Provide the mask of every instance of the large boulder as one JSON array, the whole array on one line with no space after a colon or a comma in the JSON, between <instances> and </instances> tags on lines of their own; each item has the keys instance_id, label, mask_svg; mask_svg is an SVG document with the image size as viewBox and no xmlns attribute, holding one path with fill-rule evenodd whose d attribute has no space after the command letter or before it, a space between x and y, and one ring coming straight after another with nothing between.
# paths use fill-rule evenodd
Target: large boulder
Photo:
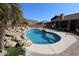
<instances>
[{"instance_id":1,"label":"large boulder","mask_svg":"<svg viewBox=\"0 0 79 59\"><path fill-rule=\"evenodd\" d=\"M18 41L23 39L18 35L15 35L15 41Z\"/></svg>"},{"instance_id":2,"label":"large boulder","mask_svg":"<svg viewBox=\"0 0 79 59\"><path fill-rule=\"evenodd\" d=\"M22 55L25 56L29 56L31 53L32 52L28 50L27 47L23 47L25 48L22 48Z\"/></svg>"},{"instance_id":3,"label":"large boulder","mask_svg":"<svg viewBox=\"0 0 79 59\"><path fill-rule=\"evenodd\" d=\"M6 40L5 43L5 47L15 47L17 43L17 42L9 40Z\"/></svg>"},{"instance_id":4,"label":"large boulder","mask_svg":"<svg viewBox=\"0 0 79 59\"><path fill-rule=\"evenodd\" d=\"M21 40L17 41L17 44L20 46L22 46L24 42L22 41L24 40Z\"/></svg>"},{"instance_id":5,"label":"large boulder","mask_svg":"<svg viewBox=\"0 0 79 59\"><path fill-rule=\"evenodd\" d=\"M22 33L21 38L24 39L25 39L24 34L25 33Z\"/></svg>"},{"instance_id":6,"label":"large boulder","mask_svg":"<svg viewBox=\"0 0 79 59\"><path fill-rule=\"evenodd\" d=\"M16 36L16 35L20 36L20 33L18 33L13 31L10 31L6 32L6 35L9 36Z\"/></svg>"},{"instance_id":7,"label":"large boulder","mask_svg":"<svg viewBox=\"0 0 79 59\"><path fill-rule=\"evenodd\" d=\"M14 36L15 34L16 33L10 31L5 34L8 36Z\"/></svg>"},{"instance_id":8,"label":"large boulder","mask_svg":"<svg viewBox=\"0 0 79 59\"><path fill-rule=\"evenodd\" d=\"M5 40L9 40L7 39L11 40L12 38L13 37L9 37L5 36Z\"/></svg>"},{"instance_id":9,"label":"large boulder","mask_svg":"<svg viewBox=\"0 0 79 59\"><path fill-rule=\"evenodd\" d=\"M32 42L31 40L23 40L23 44L22 48L28 47L29 46L33 43Z\"/></svg>"}]
</instances>

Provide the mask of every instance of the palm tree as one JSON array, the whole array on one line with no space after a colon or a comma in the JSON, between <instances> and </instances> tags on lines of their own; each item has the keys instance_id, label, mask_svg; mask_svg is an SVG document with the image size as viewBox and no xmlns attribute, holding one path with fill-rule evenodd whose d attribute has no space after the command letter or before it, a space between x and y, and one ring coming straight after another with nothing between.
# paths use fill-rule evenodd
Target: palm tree
<instances>
[{"instance_id":1,"label":"palm tree","mask_svg":"<svg viewBox=\"0 0 79 59\"><path fill-rule=\"evenodd\" d=\"M4 37L6 33L5 30L8 28L8 23L11 22L9 25L12 25L13 27L13 24L19 22L17 21L22 19L22 12L20 7L19 4L11 4L7 3L3 4L4 3L0 4L0 51L3 52L4 50Z\"/></svg>"}]
</instances>

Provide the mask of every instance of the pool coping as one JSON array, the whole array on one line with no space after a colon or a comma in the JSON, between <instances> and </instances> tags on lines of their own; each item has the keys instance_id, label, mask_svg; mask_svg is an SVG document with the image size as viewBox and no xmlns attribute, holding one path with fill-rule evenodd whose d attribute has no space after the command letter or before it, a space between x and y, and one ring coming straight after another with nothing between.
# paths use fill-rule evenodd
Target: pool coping
<instances>
[{"instance_id":1,"label":"pool coping","mask_svg":"<svg viewBox=\"0 0 79 59\"><path fill-rule=\"evenodd\" d=\"M26 51L29 51L30 53L33 52L43 54L56 54L60 53L64 51L70 46L77 41L77 39L71 35L66 35L66 32L59 32L47 29L44 30L58 34L61 38L62 39L58 42L53 44L32 44L31 46L27 47L26 46ZM31 29L36 29L36 28L28 28ZM38 29L40 28L37 28L37 30Z\"/></svg>"}]
</instances>

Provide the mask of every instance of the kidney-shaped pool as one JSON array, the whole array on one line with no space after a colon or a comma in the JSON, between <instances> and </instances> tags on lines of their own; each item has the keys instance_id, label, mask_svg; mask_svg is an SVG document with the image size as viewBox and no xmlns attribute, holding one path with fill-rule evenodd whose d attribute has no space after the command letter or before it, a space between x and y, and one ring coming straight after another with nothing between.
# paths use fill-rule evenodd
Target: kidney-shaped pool
<instances>
[{"instance_id":1,"label":"kidney-shaped pool","mask_svg":"<svg viewBox=\"0 0 79 59\"><path fill-rule=\"evenodd\" d=\"M27 38L31 40L33 42L31 43L38 44L50 44L58 42L61 38L60 36L54 33L48 32L44 30L33 29L29 29L31 30L28 30L27 35L26 33Z\"/></svg>"}]
</instances>

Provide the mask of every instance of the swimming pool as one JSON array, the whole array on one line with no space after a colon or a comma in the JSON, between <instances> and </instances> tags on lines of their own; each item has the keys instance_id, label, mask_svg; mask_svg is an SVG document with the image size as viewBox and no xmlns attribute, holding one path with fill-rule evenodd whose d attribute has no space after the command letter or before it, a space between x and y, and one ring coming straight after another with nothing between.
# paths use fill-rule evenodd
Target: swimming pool
<instances>
[{"instance_id":1,"label":"swimming pool","mask_svg":"<svg viewBox=\"0 0 79 59\"><path fill-rule=\"evenodd\" d=\"M38 44L49 44L58 42L61 38L60 37L60 36L54 33L44 31L44 30L33 29L29 29L31 30L28 30L27 35L26 33L27 38L31 40L33 42L31 43Z\"/></svg>"}]
</instances>

